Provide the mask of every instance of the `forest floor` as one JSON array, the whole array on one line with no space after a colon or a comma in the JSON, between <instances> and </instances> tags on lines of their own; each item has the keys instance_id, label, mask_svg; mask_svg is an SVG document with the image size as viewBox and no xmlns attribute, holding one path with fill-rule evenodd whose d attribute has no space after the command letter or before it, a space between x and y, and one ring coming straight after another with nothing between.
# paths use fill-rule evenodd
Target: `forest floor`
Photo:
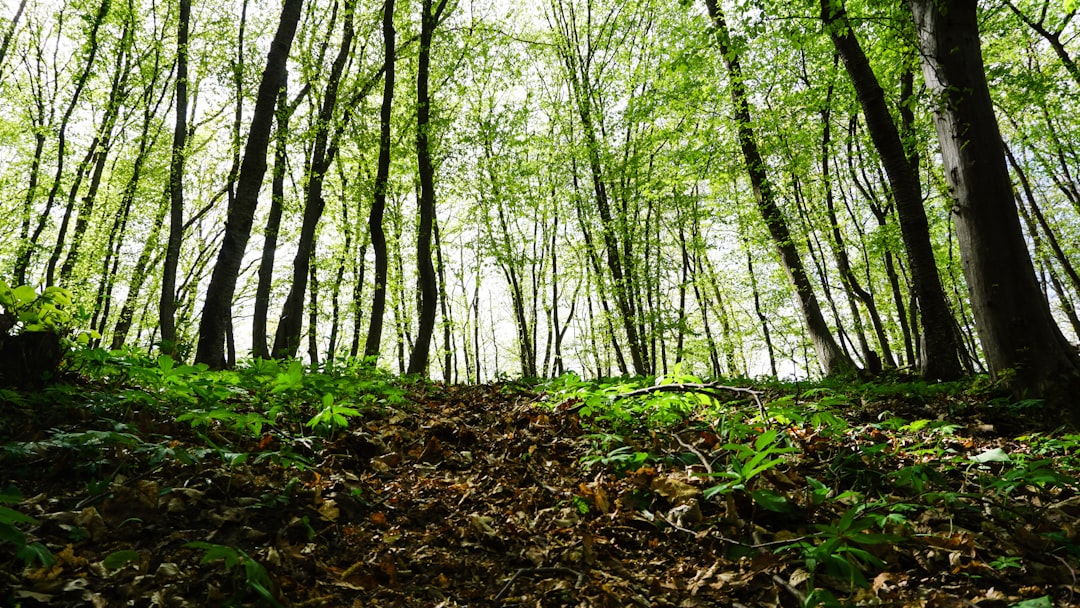
<instances>
[{"instance_id":1,"label":"forest floor","mask_svg":"<svg viewBox=\"0 0 1080 608\"><path fill-rule=\"evenodd\" d=\"M7 606L613 606L977 606L981 608L1080 606L1080 436L1028 428L1024 414L1038 404L1004 404L971 387L908 384L811 387L740 385L760 392L687 399L687 391L647 392L648 383L562 383L450 386L385 379L352 384L380 397L361 409L357 394L310 400L314 376L296 376L296 368L248 374L270 388L263 393L233 376L201 382L210 373L167 364L153 376L78 376L34 393L0 389L0 604ZM310 408L299 424L285 424L277 407L292 396Z\"/></svg>"}]
</instances>

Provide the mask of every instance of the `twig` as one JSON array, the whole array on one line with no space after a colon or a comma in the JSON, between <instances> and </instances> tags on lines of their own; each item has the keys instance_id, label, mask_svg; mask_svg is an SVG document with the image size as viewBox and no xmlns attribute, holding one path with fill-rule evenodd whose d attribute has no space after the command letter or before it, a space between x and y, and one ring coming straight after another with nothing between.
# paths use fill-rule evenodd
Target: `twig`
<instances>
[{"instance_id":1,"label":"twig","mask_svg":"<svg viewBox=\"0 0 1080 608\"><path fill-rule=\"evenodd\" d=\"M527 574L541 574L545 575L556 574L567 574L576 575L577 579L577 586L581 586L584 581L584 574L575 570L564 567L536 567L532 568L523 568L516 571L493 599L497 601L501 600L510 590L515 581L521 576Z\"/></svg>"},{"instance_id":2,"label":"twig","mask_svg":"<svg viewBox=\"0 0 1080 608\"><path fill-rule=\"evenodd\" d=\"M691 445L683 441L676 432L672 436L681 446L695 455L706 469L706 473L711 476L713 473L712 467L707 458L699 451Z\"/></svg>"},{"instance_id":3,"label":"twig","mask_svg":"<svg viewBox=\"0 0 1080 608\"><path fill-rule=\"evenodd\" d=\"M784 588L794 596L799 605L806 605L806 598L802 592L797 589L778 575L774 573L772 576L773 580Z\"/></svg>"},{"instance_id":4,"label":"twig","mask_svg":"<svg viewBox=\"0 0 1080 608\"><path fill-rule=\"evenodd\" d=\"M1072 603L1074 593L1072 588L1076 587L1077 581L1077 576L1075 570L1070 566L1066 560L1059 556L1055 554L1050 554L1055 558L1063 564L1069 571L1072 577L1073 581L1073 585L1068 586L1069 592L1069 603Z\"/></svg>"}]
</instances>

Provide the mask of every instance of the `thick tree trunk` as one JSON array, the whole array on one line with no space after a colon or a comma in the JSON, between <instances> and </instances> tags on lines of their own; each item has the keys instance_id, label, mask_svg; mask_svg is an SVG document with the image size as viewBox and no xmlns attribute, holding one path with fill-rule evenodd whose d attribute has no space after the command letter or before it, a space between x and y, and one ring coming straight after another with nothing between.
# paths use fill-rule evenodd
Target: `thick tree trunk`
<instances>
[{"instance_id":1,"label":"thick tree trunk","mask_svg":"<svg viewBox=\"0 0 1080 608\"><path fill-rule=\"evenodd\" d=\"M239 174L235 201L228 210L224 238L207 292L200 324L196 360L213 368L225 367L224 338L232 316L232 302L246 245L249 239L259 193L265 173L267 152L279 89L284 81L288 56L300 16L303 0L284 0L279 26L268 54L266 68L260 83L243 160Z\"/></svg>"},{"instance_id":2,"label":"thick tree trunk","mask_svg":"<svg viewBox=\"0 0 1080 608\"><path fill-rule=\"evenodd\" d=\"M928 220L923 206L919 179L908 159L895 122L887 106L883 91L848 20L843 0L821 0L821 15L836 49L842 58L863 110L871 137L883 163L895 201L901 232L910 266L912 284L920 306L923 348L920 369L923 376L934 379L954 379L962 374L954 321L938 273L929 234Z\"/></svg>"},{"instance_id":3,"label":"thick tree trunk","mask_svg":"<svg viewBox=\"0 0 1080 608\"><path fill-rule=\"evenodd\" d=\"M979 38L976 0L910 0L918 37L924 77L935 103L935 124L950 192L954 198L952 213L977 330L993 378L1005 379L1019 397L1045 399L1051 409L1065 409L1075 416L1078 411L1076 395L1080 390L1080 358L1061 332L1040 289L1023 235L1001 138L986 79Z\"/></svg>"},{"instance_id":4,"label":"thick tree trunk","mask_svg":"<svg viewBox=\"0 0 1080 608\"><path fill-rule=\"evenodd\" d=\"M782 265L794 290L805 325L821 366L826 375L845 374L856 370L856 366L837 344L826 322L785 219L776 201L764 160L759 152L750 114L749 98L737 52L732 46L727 26L716 0L705 0L716 31L719 48L729 75L729 85L740 144L759 211L781 259Z\"/></svg>"}]
</instances>

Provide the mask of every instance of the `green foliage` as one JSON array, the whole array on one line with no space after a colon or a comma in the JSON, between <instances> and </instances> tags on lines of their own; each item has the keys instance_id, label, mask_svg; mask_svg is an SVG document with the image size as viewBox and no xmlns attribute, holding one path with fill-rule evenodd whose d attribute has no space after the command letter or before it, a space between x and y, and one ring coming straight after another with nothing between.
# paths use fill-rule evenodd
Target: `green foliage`
<instances>
[{"instance_id":1,"label":"green foliage","mask_svg":"<svg viewBox=\"0 0 1080 608\"><path fill-rule=\"evenodd\" d=\"M241 549L229 546L200 541L185 543L184 547L203 551L202 564L220 561L226 570L249 589L257 594L268 605L281 608L282 604L275 598L272 591L273 585L268 572L262 564L252 558Z\"/></svg>"},{"instance_id":2,"label":"green foliage","mask_svg":"<svg viewBox=\"0 0 1080 608\"><path fill-rule=\"evenodd\" d=\"M46 566L52 565L54 559L50 551L40 543L36 542L27 543L26 535L17 526L18 524L31 525L39 525L36 519L14 509L0 504L0 547L7 545L14 547L14 556L28 566L36 563ZM0 490L0 503L16 504L23 501L22 496L13 485Z\"/></svg>"},{"instance_id":3,"label":"green foliage","mask_svg":"<svg viewBox=\"0 0 1080 608\"><path fill-rule=\"evenodd\" d=\"M728 480L705 490L705 497L709 498L715 495L729 493L737 490L744 491L748 489L753 479L763 472L782 464L784 460L781 455L796 452L795 448L782 446L775 429L768 429L759 435L750 445L729 443L722 447L732 455L726 470L711 475ZM769 493L753 495L755 500L772 510L781 509L785 501L781 501L779 496Z\"/></svg>"},{"instance_id":4,"label":"green foliage","mask_svg":"<svg viewBox=\"0 0 1080 608\"><path fill-rule=\"evenodd\" d=\"M74 304L72 294L64 288L54 286L46 287L40 294L30 285L21 285L13 288L4 281L0 280L0 319L0 334L9 334L47 332L66 337L73 332L77 321L84 320L85 312L78 310ZM76 332L75 339L79 344L85 345L92 339L100 338L96 331ZM2 318L7 315L6 321Z\"/></svg>"}]
</instances>

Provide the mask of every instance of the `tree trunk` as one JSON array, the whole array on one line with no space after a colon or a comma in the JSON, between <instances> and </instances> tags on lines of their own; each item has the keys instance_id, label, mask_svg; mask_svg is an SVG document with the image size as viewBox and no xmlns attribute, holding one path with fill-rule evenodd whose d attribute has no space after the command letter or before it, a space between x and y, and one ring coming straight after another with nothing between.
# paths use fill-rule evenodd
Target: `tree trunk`
<instances>
[{"instance_id":1,"label":"tree trunk","mask_svg":"<svg viewBox=\"0 0 1080 608\"><path fill-rule=\"evenodd\" d=\"M729 84L740 146L760 213L781 259L783 267L794 290L805 325L821 366L826 375L838 375L856 371L855 365L840 348L829 329L785 220L775 198L771 183L768 178L764 160L759 152L750 114L749 97L737 52L732 46L727 26L716 0L705 0L715 28L720 51L729 75Z\"/></svg>"},{"instance_id":2,"label":"tree trunk","mask_svg":"<svg viewBox=\"0 0 1080 608\"><path fill-rule=\"evenodd\" d=\"M183 186L187 131L188 79L188 29L190 17L190 0L179 0L179 13L177 31L177 68L175 118L169 178L170 226L162 278L159 308L162 353L176 356L177 350L175 317L176 301L175 286L183 233L183 213L184 197Z\"/></svg>"},{"instance_id":3,"label":"tree trunk","mask_svg":"<svg viewBox=\"0 0 1080 608\"><path fill-rule=\"evenodd\" d=\"M426 374L437 307L438 291L436 274L432 258L432 233L435 210L434 171L429 146L430 112L429 78L430 68L430 47L434 31L448 0L439 0L436 6L432 7L432 0L422 0L421 33L417 73L417 128L416 145L420 191L418 199L419 221L417 240L417 254L419 298L419 319L417 335L409 359L407 374Z\"/></svg>"},{"instance_id":4,"label":"tree trunk","mask_svg":"<svg viewBox=\"0 0 1080 608\"><path fill-rule=\"evenodd\" d=\"M15 13L10 22L9 26L5 32L2 41L0 41L0 80L2 82L4 62L12 39L17 29L19 22L27 4L27 0L20 0Z\"/></svg>"},{"instance_id":5,"label":"tree trunk","mask_svg":"<svg viewBox=\"0 0 1080 608\"><path fill-rule=\"evenodd\" d=\"M67 127L89 80L94 72L94 64L100 48L98 37L100 30L109 11L111 0L103 0L94 14L88 19L89 25L86 59L82 70L76 78L75 88L59 124L56 128L58 136L56 152L56 169L52 185L48 194L45 208L41 214L32 235L21 243L14 267L14 275L18 284L27 283L27 273L32 260L34 251L47 224L63 179L67 141ZM51 271L46 279L46 284L52 285Z\"/></svg>"},{"instance_id":6,"label":"tree trunk","mask_svg":"<svg viewBox=\"0 0 1080 608\"><path fill-rule=\"evenodd\" d=\"M267 324L277 246L283 210L285 191L285 177L287 172L289 123L294 106L288 103L287 92L287 83L283 83L279 93L276 112L277 127L275 138L274 166L272 172L270 208L263 234L264 239L258 273L254 305L252 337L252 356L261 359L270 359L270 350L267 341Z\"/></svg>"},{"instance_id":7,"label":"tree trunk","mask_svg":"<svg viewBox=\"0 0 1080 608\"><path fill-rule=\"evenodd\" d=\"M919 371L924 377L945 380L958 378L962 373L953 318L938 274L918 177L907 156L896 125L889 111L882 89L848 20L843 0L821 0L821 15L836 49L842 58L863 110L869 132L883 163L894 199L911 272L912 285L919 303L921 315L923 351Z\"/></svg>"},{"instance_id":8,"label":"tree trunk","mask_svg":"<svg viewBox=\"0 0 1080 608\"><path fill-rule=\"evenodd\" d=\"M1061 332L1040 289L1022 231L1002 143L986 79L979 38L976 0L910 0L917 32L924 77L935 104L935 124L953 204L952 213L978 333L993 378L1005 380L1018 397L1044 399L1051 410L1065 410L1075 416L1079 408L1075 396L1080 390L1080 358Z\"/></svg>"},{"instance_id":9,"label":"tree trunk","mask_svg":"<svg viewBox=\"0 0 1080 608\"><path fill-rule=\"evenodd\" d=\"M373 203L369 215L370 240L374 255L373 291L368 331L364 349L364 358L377 358L380 352L386 297L388 262L386 240L383 225L390 161L392 114L392 103L394 90L396 54L395 43L395 31L393 23L394 0L385 0L383 13L384 61L384 87L380 117L380 136L378 164L374 187Z\"/></svg>"},{"instance_id":10,"label":"tree trunk","mask_svg":"<svg viewBox=\"0 0 1080 608\"><path fill-rule=\"evenodd\" d=\"M207 292L200 322L196 360L213 368L225 367L224 337L232 316L232 302L246 245L249 239L259 193L266 168L266 158L278 92L285 78L287 60L300 16L303 0L284 0L279 26L269 51L266 66L259 87L244 156L239 175L235 200L228 210L224 237Z\"/></svg>"},{"instance_id":11,"label":"tree trunk","mask_svg":"<svg viewBox=\"0 0 1080 608\"><path fill-rule=\"evenodd\" d=\"M308 272L314 253L317 227L325 207L323 188L325 176L336 154L336 146L329 143L331 125L337 105L339 86L353 43L354 31L353 23L355 2L350 1L345 3L344 28L339 52L332 65L322 103L317 117L311 155L305 177L306 188L304 217L294 259L292 282L281 312L271 353L274 358L291 358L295 356L300 343L303 320L304 298L307 287Z\"/></svg>"}]
</instances>

